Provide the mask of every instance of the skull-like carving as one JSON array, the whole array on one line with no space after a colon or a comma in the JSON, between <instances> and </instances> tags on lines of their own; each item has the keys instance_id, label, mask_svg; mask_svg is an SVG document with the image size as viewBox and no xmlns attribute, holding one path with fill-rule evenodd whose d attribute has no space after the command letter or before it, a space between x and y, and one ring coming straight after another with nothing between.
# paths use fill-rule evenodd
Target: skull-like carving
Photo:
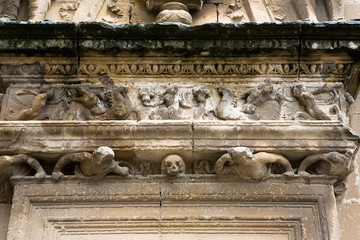
<instances>
[{"instance_id":1,"label":"skull-like carving","mask_svg":"<svg viewBox=\"0 0 360 240\"><path fill-rule=\"evenodd\" d=\"M184 160L183 160L181 156L174 154L166 156L162 159L161 168L162 173L165 174L173 176L181 174L184 174L186 169Z\"/></svg>"}]
</instances>

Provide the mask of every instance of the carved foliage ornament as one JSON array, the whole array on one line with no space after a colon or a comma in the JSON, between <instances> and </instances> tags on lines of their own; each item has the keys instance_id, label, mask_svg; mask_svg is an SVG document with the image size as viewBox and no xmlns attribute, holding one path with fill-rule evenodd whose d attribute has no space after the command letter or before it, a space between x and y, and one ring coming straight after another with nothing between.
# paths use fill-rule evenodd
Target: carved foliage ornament
<instances>
[{"instance_id":1,"label":"carved foliage ornament","mask_svg":"<svg viewBox=\"0 0 360 240\"><path fill-rule=\"evenodd\" d=\"M53 75L68 75L72 74L89 75L105 74L112 75L188 75L297 75L322 75L320 74L339 76L347 75L351 73L353 67L353 63L342 63L331 65L331 67L326 64L301 64L300 66L296 63L281 63L275 64L271 63L253 64L246 63L232 64L192 64L188 63L182 64L144 64L86 64L82 65L62 64L46 64L43 66L35 64L15 65L0 65L0 75L22 75L26 74Z\"/></svg>"}]
</instances>

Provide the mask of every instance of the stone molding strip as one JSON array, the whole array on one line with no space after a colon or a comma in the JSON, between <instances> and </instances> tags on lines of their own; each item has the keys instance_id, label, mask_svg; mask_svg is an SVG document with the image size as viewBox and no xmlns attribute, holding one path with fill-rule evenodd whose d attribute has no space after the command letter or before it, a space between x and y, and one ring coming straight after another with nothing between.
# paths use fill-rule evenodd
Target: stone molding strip
<instances>
[{"instance_id":1,"label":"stone molding strip","mask_svg":"<svg viewBox=\"0 0 360 240\"><path fill-rule=\"evenodd\" d=\"M109 146L116 152L121 152L129 154L134 154L139 158L148 158L150 151L154 156L153 162L159 156L163 156L167 153L181 152L188 161L203 160L201 159L216 160L218 154L224 153L231 147L245 146L257 151L275 152L283 155L291 161L296 161L310 154L334 151L343 152L350 150L355 151L360 137L350 129L338 122L330 121L251 121L184 121L164 120L155 122L151 121L127 121L25 121L0 122L0 154L40 153L47 156L63 154L73 152L87 151L91 152L99 146Z\"/></svg>"}]
</instances>

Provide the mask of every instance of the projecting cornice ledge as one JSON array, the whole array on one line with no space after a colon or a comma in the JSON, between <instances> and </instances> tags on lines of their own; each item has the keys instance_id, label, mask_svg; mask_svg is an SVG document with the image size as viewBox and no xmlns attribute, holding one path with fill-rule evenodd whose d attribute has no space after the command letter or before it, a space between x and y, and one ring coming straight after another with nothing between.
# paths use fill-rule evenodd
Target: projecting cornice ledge
<instances>
[{"instance_id":1,"label":"projecting cornice ledge","mask_svg":"<svg viewBox=\"0 0 360 240\"><path fill-rule=\"evenodd\" d=\"M228 24L213 23L196 26L189 26L181 24L133 24L113 25L101 23L68 23L40 22L32 23L0 22L0 30L2 34L0 38L0 49L7 52L20 51L36 54L46 51L50 53L60 52L65 55L76 55L85 51L92 50L98 52L108 52L112 55L127 51L144 50L131 53L143 55L150 51L156 50L165 54L169 54L169 50L213 50L212 54L218 55L231 53L222 51L218 49L257 49L292 50L296 51L305 49L316 50L334 50L338 49L347 50L359 50L358 44L360 36L359 31L360 25L358 21L345 21L341 22L324 22L318 23L306 22L284 23L262 23Z\"/></svg>"}]
</instances>

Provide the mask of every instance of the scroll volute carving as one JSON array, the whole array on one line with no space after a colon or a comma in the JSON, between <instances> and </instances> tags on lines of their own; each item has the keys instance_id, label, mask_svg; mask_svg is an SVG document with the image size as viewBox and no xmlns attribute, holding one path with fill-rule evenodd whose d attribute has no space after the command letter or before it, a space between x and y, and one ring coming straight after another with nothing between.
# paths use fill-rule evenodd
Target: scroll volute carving
<instances>
[{"instance_id":1,"label":"scroll volute carving","mask_svg":"<svg viewBox=\"0 0 360 240\"><path fill-rule=\"evenodd\" d=\"M182 0L178 1L174 0L145 0L147 11L160 11L156 19L156 23L172 22L176 22L185 24L190 25L192 24L192 17L188 11L193 9L197 10L201 10L203 1L201 0Z\"/></svg>"}]
</instances>

